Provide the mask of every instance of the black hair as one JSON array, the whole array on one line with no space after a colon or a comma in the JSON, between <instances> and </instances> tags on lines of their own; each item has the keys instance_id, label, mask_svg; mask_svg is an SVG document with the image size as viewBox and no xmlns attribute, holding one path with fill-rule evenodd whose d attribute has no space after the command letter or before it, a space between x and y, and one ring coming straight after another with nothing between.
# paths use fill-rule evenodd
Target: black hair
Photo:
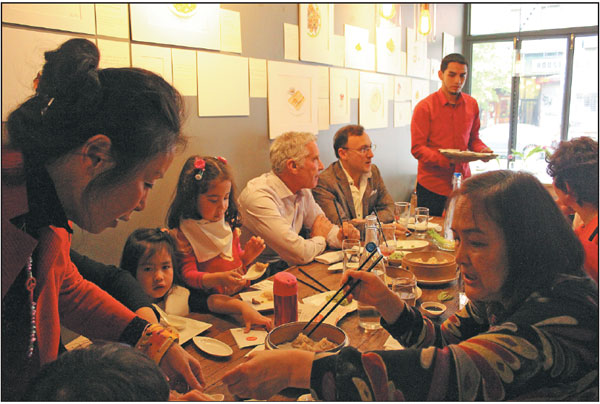
<instances>
[{"instance_id":1,"label":"black hair","mask_svg":"<svg viewBox=\"0 0 600 404\"><path fill-rule=\"evenodd\" d=\"M41 165L49 164L81 146L90 138L98 134L106 135L111 141L110 156L116 166L94 179L85 190L87 198L125 180L153 156L171 151L176 145L184 145L186 141L181 132L183 113L183 103L181 95L161 77L144 69L134 68L98 68L100 55L96 46L89 40L79 38L66 41L58 49L45 52L45 63L34 95L23 103L8 116L7 127L9 147L21 151L26 159Z\"/></svg>"},{"instance_id":2,"label":"black hair","mask_svg":"<svg viewBox=\"0 0 600 404\"><path fill-rule=\"evenodd\" d=\"M95 343L83 349L78 349L61 354L56 360L45 365L31 382L25 397L25 401L168 401L170 392L169 384L157 364L137 349L120 343Z\"/></svg>"},{"instance_id":3,"label":"black hair","mask_svg":"<svg viewBox=\"0 0 600 404\"><path fill-rule=\"evenodd\" d=\"M447 68L449 64L450 63L457 63L465 65L468 67L468 64L466 59L462 54L456 53L446 55L441 62L440 69L443 73Z\"/></svg>"},{"instance_id":4,"label":"black hair","mask_svg":"<svg viewBox=\"0 0 600 404\"><path fill-rule=\"evenodd\" d=\"M121 258L120 267L126 270L132 274L134 278L137 278L137 268L141 259L149 253L148 257L152 257L158 251L160 247L165 247L170 254L173 266L173 284L182 284L179 274L179 262L176 241L167 229L155 228L140 228L131 233L124 246Z\"/></svg>"},{"instance_id":5,"label":"black hair","mask_svg":"<svg viewBox=\"0 0 600 404\"><path fill-rule=\"evenodd\" d=\"M566 141L562 141L554 153L545 159L548 163L547 172L554 180L554 185L567 194L567 183L578 204L589 203L595 205L598 209L598 202L599 198L598 193L599 189L598 184L598 142L588 137L580 137Z\"/></svg>"},{"instance_id":6,"label":"black hair","mask_svg":"<svg viewBox=\"0 0 600 404\"><path fill-rule=\"evenodd\" d=\"M350 136L361 136L364 132L364 127L360 125L348 125L339 129L334 136L334 142L333 146L336 157L339 158L338 150L347 146L348 138Z\"/></svg>"},{"instance_id":7,"label":"black hair","mask_svg":"<svg viewBox=\"0 0 600 404\"><path fill-rule=\"evenodd\" d=\"M182 220L187 219L202 219L198 210L198 197L207 192L213 182L226 180L231 181L231 191L229 197L229 204L225 214L225 221L234 229L241 226L241 219L239 215L236 201L233 174L229 165L223 158L192 156L187 159L182 168L172 202L167 213L167 226L172 229L178 228ZM196 179L196 175L199 174L199 170L194 166L196 159L201 159L206 163L200 179Z\"/></svg>"},{"instance_id":8,"label":"black hair","mask_svg":"<svg viewBox=\"0 0 600 404\"><path fill-rule=\"evenodd\" d=\"M500 228L503 233L508 261L508 274L501 291L503 298L509 301L519 301L526 298L537 288L549 286L556 278L559 273L574 274L582 274L581 269L584 257L583 249L566 218L560 211L550 194L532 174L507 170L497 170L476 175L464 181L461 187L452 193L451 198L466 197L475 207L480 206L484 211Z\"/></svg>"}]
</instances>

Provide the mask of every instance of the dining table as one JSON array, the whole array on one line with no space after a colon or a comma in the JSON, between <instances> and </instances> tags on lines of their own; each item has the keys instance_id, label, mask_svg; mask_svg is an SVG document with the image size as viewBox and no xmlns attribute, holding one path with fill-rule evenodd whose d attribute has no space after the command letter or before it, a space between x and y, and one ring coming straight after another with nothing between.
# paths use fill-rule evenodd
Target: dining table
<instances>
[{"instance_id":1,"label":"dining table","mask_svg":"<svg viewBox=\"0 0 600 404\"><path fill-rule=\"evenodd\" d=\"M216 357L204 352L197 347L192 340L184 344L184 349L200 362L205 382L205 394L224 394L224 401L240 401L245 398L232 395L222 381L223 374L249 359L245 356L255 347L239 348L230 330L244 326L241 317L208 313L190 313L187 317L212 324L210 328L200 335L216 339L231 347L232 354L225 357ZM311 284L320 289L324 286L335 292L341 285L342 271L329 271L329 265L314 261L306 265L292 266L285 270L303 282L298 282L298 298L300 302L305 298L320 293L312 287L308 287L305 283ZM344 330L347 335L350 345L362 352L374 350L383 350L386 342L390 336L386 329L365 330L359 326L358 312L354 311L346 315L338 321L337 326ZM444 283L417 283L423 293L414 305L425 314L420 306L422 302L442 302L448 309L438 317L431 320L436 324L440 324L458 310L460 304L459 300L459 279ZM310 392L303 389L287 388L269 399L269 401L294 401ZM439 251L427 235L428 245L418 251ZM273 310L262 312L263 315L273 318ZM322 286L310 279L305 273L318 280ZM407 239L403 234L397 240ZM441 223L441 218L435 218L434 221ZM408 239L415 237L414 232Z\"/></svg>"}]
</instances>

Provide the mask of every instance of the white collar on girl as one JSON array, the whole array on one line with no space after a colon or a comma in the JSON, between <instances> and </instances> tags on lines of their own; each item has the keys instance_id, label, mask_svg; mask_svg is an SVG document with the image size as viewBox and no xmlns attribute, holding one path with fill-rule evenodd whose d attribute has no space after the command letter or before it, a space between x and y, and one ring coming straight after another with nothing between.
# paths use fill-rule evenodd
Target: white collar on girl
<instances>
[{"instance_id":1,"label":"white collar on girl","mask_svg":"<svg viewBox=\"0 0 600 404\"><path fill-rule=\"evenodd\" d=\"M193 249L198 262L205 262L217 256L221 255L228 260L233 260L232 247L233 234L230 225L226 223L224 219L216 222L211 222L204 219L199 220L191 219L184 219L180 225L180 229L189 241Z\"/></svg>"}]
</instances>

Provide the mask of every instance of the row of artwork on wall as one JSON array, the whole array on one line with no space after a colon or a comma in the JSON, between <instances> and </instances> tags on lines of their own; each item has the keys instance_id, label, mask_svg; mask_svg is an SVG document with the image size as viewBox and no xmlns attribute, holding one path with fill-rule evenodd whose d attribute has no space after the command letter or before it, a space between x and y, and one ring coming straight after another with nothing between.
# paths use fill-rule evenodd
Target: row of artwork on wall
<instances>
[{"instance_id":1,"label":"row of artwork on wall","mask_svg":"<svg viewBox=\"0 0 600 404\"><path fill-rule=\"evenodd\" d=\"M413 29L407 28L407 48L409 59L400 49L400 27L377 28L377 53L374 45L368 43L368 30L345 25L343 67L332 67L341 63L340 50L333 42L340 39L333 32L333 4L299 4L299 24L296 28L296 51L292 46L294 29L284 24L285 58L321 63L325 66L241 57L241 35L239 13L221 8L216 4L131 4L129 10L126 4L71 4L3 4L3 22L102 36L95 39L101 53L101 67L142 67L161 75L184 95L198 97L198 116L249 116L249 97L268 98L269 136L273 138L288 130L317 132L328 129L330 124L350 123L350 98L359 99L359 123L369 129L388 127L388 101L393 100L394 127L409 125L412 108L429 93L430 80L437 80L438 60L428 60L426 41L416 41ZM43 51L55 48L74 34L35 31L16 27L4 27L3 32L2 119L21 102L33 93L32 81L43 64ZM131 40L221 51L202 51L129 42L129 20L131 24ZM375 70L375 59L379 70L386 74L359 70ZM378 51L381 43L385 50Z\"/></svg>"}]
</instances>

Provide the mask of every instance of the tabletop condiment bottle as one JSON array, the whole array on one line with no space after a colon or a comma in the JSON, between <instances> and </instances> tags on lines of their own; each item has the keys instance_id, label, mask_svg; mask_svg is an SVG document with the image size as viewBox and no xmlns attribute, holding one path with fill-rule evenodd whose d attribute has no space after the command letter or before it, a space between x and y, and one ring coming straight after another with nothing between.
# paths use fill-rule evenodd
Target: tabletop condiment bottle
<instances>
[{"instance_id":1,"label":"tabletop condiment bottle","mask_svg":"<svg viewBox=\"0 0 600 404\"><path fill-rule=\"evenodd\" d=\"M444 238L448 240L454 240L453 234L451 228L456 200L454 197L450 202L447 209L445 213L444 224L443 223L444 233ZM452 180L452 190L454 191L459 188L460 188L462 180L462 173L454 172Z\"/></svg>"},{"instance_id":2,"label":"tabletop condiment bottle","mask_svg":"<svg viewBox=\"0 0 600 404\"><path fill-rule=\"evenodd\" d=\"M274 310L274 325L278 326L286 323L298 321L298 300L297 295L298 291L297 280L295 276L287 272L280 272L275 275L273 282Z\"/></svg>"}]
</instances>

